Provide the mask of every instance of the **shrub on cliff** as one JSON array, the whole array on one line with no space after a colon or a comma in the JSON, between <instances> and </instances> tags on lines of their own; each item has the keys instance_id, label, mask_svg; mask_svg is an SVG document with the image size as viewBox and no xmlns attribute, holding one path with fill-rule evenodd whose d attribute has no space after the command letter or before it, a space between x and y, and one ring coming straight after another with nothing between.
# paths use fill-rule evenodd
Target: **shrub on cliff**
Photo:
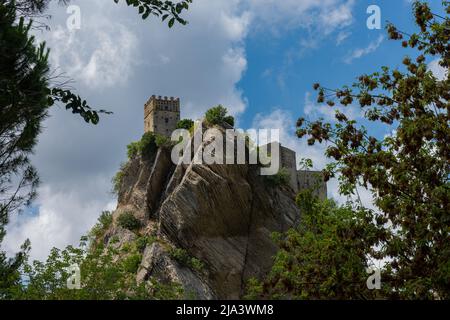
<instances>
[{"instance_id":1,"label":"shrub on cliff","mask_svg":"<svg viewBox=\"0 0 450 320\"><path fill-rule=\"evenodd\" d=\"M120 169L112 179L112 185L113 183L112 192L113 194L118 195L122 184L123 179L125 175L125 170L126 164L122 163Z\"/></svg>"},{"instance_id":2,"label":"shrub on cliff","mask_svg":"<svg viewBox=\"0 0 450 320\"><path fill-rule=\"evenodd\" d=\"M266 177L267 182L272 186L276 186L289 185L290 180L291 178L290 174L286 168L282 167L276 174L267 176Z\"/></svg>"},{"instance_id":3,"label":"shrub on cliff","mask_svg":"<svg viewBox=\"0 0 450 320\"><path fill-rule=\"evenodd\" d=\"M141 222L130 212L124 212L117 218L117 222L120 227L127 229L131 231L134 231L138 229L142 226Z\"/></svg>"},{"instance_id":4,"label":"shrub on cliff","mask_svg":"<svg viewBox=\"0 0 450 320\"><path fill-rule=\"evenodd\" d=\"M194 121L190 119L181 119L177 124L177 129L183 129L190 130L194 125Z\"/></svg>"},{"instance_id":5,"label":"shrub on cliff","mask_svg":"<svg viewBox=\"0 0 450 320\"><path fill-rule=\"evenodd\" d=\"M147 132L142 136L141 140L134 142L130 143L127 147L127 150L128 158L131 159L135 158L138 155L143 155L151 153L155 151L156 151L157 145L156 141L157 137L153 132Z\"/></svg>"},{"instance_id":6,"label":"shrub on cliff","mask_svg":"<svg viewBox=\"0 0 450 320\"><path fill-rule=\"evenodd\" d=\"M95 239L103 235L104 232L108 229L112 222L112 213L109 211L103 211L98 219L97 223L94 226L89 233L89 236Z\"/></svg>"},{"instance_id":7,"label":"shrub on cliff","mask_svg":"<svg viewBox=\"0 0 450 320\"><path fill-rule=\"evenodd\" d=\"M182 265L193 270L200 272L204 269L204 264L198 259L194 257L191 257L186 250L179 248L172 248L169 252L170 257L172 258Z\"/></svg>"},{"instance_id":8,"label":"shrub on cliff","mask_svg":"<svg viewBox=\"0 0 450 320\"><path fill-rule=\"evenodd\" d=\"M210 109L206 112L205 117L208 123L214 125L219 125L223 123L227 123L232 126L234 126L235 120L234 122L234 117L227 115L229 110L221 105L216 106Z\"/></svg>"}]
</instances>

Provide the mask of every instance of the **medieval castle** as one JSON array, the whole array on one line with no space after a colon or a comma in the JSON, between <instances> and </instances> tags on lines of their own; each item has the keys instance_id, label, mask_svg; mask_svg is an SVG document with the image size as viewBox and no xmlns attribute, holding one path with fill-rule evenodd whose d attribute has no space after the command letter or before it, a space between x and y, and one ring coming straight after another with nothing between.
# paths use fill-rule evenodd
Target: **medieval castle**
<instances>
[{"instance_id":1,"label":"medieval castle","mask_svg":"<svg viewBox=\"0 0 450 320\"><path fill-rule=\"evenodd\" d=\"M177 124L180 120L180 99L178 98L157 96L153 95L144 106L144 128L145 132L153 132L165 136L170 137L172 133L176 128ZM290 185L295 192L308 188L314 189L317 196L323 200L327 197L327 184L322 180L320 172L316 171L297 170L296 152L279 144L280 150L280 166L286 169L290 174Z\"/></svg>"}]
</instances>

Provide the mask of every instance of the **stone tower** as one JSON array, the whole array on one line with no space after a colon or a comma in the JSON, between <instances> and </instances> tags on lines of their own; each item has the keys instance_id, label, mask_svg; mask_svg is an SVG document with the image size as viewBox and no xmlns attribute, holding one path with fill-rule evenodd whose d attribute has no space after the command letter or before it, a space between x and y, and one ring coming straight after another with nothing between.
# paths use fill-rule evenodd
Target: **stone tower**
<instances>
[{"instance_id":1,"label":"stone tower","mask_svg":"<svg viewBox=\"0 0 450 320\"><path fill-rule=\"evenodd\" d=\"M165 136L170 137L172 133L176 128L177 124L180 120L180 99L171 97L170 98L153 95L147 102L144 107L144 132L153 132Z\"/></svg>"}]
</instances>

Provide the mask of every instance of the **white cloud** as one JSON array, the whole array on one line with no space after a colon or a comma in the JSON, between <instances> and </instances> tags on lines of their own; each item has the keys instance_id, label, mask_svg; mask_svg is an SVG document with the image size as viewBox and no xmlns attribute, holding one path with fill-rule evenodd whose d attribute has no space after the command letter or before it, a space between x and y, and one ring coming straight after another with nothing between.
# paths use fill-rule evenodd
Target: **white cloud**
<instances>
[{"instance_id":1,"label":"white cloud","mask_svg":"<svg viewBox=\"0 0 450 320\"><path fill-rule=\"evenodd\" d=\"M346 106L336 105L331 108L326 104L318 104L313 101L311 97L311 93L307 92L305 95L304 108L304 112L307 117L314 119L322 118L326 121L331 122L336 122L335 114L337 110L338 111L344 114L348 119L359 120L363 115L361 108L353 105Z\"/></svg>"},{"instance_id":2,"label":"white cloud","mask_svg":"<svg viewBox=\"0 0 450 320\"><path fill-rule=\"evenodd\" d=\"M106 182L101 176L97 178L85 183L67 187L63 189L59 189L52 185L46 185L39 189L39 197L35 204L39 209L39 213L36 215L13 216L7 230L7 236L3 245L7 252L14 252L23 243L26 238L30 239L32 246L32 258L37 259L45 259L52 247L57 247L62 248L69 244L77 245L81 235L85 234L95 222L101 211L106 210L110 210L115 206L115 202L105 191L110 186L109 178ZM98 190L104 190L103 196Z\"/></svg>"},{"instance_id":3,"label":"white cloud","mask_svg":"<svg viewBox=\"0 0 450 320\"><path fill-rule=\"evenodd\" d=\"M380 35L377 39L371 42L367 47L363 48L359 48L352 51L344 60L344 62L348 64L352 63L355 59L358 59L371 53L375 51L380 46L384 39L384 35Z\"/></svg>"},{"instance_id":4,"label":"white cloud","mask_svg":"<svg viewBox=\"0 0 450 320\"><path fill-rule=\"evenodd\" d=\"M339 32L336 38L336 45L338 46L342 44L351 34L351 32L346 31L342 31L340 32Z\"/></svg>"},{"instance_id":5,"label":"white cloud","mask_svg":"<svg viewBox=\"0 0 450 320\"><path fill-rule=\"evenodd\" d=\"M440 59L436 59L434 60L428 64L428 69L432 71L435 77L439 80L444 80L448 75L448 69L445 68L439 65L439 63Z\"/></svg>"},{"instance_id":6,"label":"white cloud","mask_svg":"<svg viewBox=\"0 0 450 320\"><path fill-rule=\"evenodd\" d=\"M115 24L100 23L98 20L94 23L85 22L83 25L83 36L80 31L70 31L64 26L59 25L51 32L47 41L52 50L51 55L51 63L53 67L66 72L68 76L77 80L87 86L94 88L108 88L124 84L129 78L135 65L134 60L138 46L137 37L125 26L119 23ZM88 35L89 41L84 37ZM97 19L102 20L101 16Z\"/></svg>"},{"instance_id":7,"label":"white cloud","mask_svg":"<svg viewBox=\"0 0 450 320\"><path fill-rule=\"evenodd\" d=\"M318 30L322 33L328 34L336 29L346 27L352 23L353 19L351 10L355 2L354 0L325 0L321 1L313 0L286 0L282 1L274 0L249 0L247 4L253 14L253 18L256 19L257 27L266 28L268 24L273 32L280 32L285 29L289 29L301 27Z\"/></svg>"},{"instance_id":8,"label":"white cloud","mask_svg":"<svg viewBox=\"0 0 450 320\"><path fill-rule=\"evenodd\" d=\"M15 252L26 238L30 238L33 246L32 257L43 259L53 246L61 247L78 241L80 236L94 223L101 211L114 205L114 201L109 194L111 178L124 158L126 144L140 137L143 131L142 111L146 99L153 94L176 95L182 99L182 116L199 117L207 108L219 103L228 106L231 112L238 116L247 106L246 98L237 86L247 67L245 40L250 30L260 29L271 30L302 27L311 31L320 30L326 34L349 25L352 21L351 9L355 1L333 0L318 1L314 0L196 0L187 13L189 25L170 28L156 19L141 21L135 9L102 0L73 0L72 4L81 6L81 29L71 33L65 29L67 15L64 7L54 5L50 10L52 32L39 34L39 38L46 40L51 48L51 62L53 67L73 78L79 93L95 107L105 108L115 113L111 116L104 116L98 126L87 125L75 116L57 108L51 109L51 117L46 120L33 161L38 169L43 182L36 203L40 211L34 216L23 215L12 219L4 245L10 253ZM325 165L321 149L306 149L306 143L294 137L294 121L288 129L285 124L293 118L287 113L280 110L269 116L274 123L269 123L264 114L254 121L284 128L282 139L302 155L315 159L317 168Z\"/></svg>"}]
</instances>

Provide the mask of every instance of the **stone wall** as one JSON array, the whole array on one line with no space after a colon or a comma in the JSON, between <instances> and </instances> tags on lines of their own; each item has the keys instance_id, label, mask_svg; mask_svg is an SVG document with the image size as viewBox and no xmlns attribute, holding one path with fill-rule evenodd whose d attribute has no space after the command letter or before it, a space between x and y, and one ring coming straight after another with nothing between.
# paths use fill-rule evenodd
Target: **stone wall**
<instances>
[{"instance_id":1,"label":"stone wall","mask_svg":"<svg viewBox=\"0 0 450 320\"><path fill-rule=\"evenodd\" d=\"M312 189L314 194L323 200L327 198L327 184L323 180L322 175L320 171L311 171L299 170L297 173L297 181L298 191L306 189Z\"/></svg>"}]
</instances>

